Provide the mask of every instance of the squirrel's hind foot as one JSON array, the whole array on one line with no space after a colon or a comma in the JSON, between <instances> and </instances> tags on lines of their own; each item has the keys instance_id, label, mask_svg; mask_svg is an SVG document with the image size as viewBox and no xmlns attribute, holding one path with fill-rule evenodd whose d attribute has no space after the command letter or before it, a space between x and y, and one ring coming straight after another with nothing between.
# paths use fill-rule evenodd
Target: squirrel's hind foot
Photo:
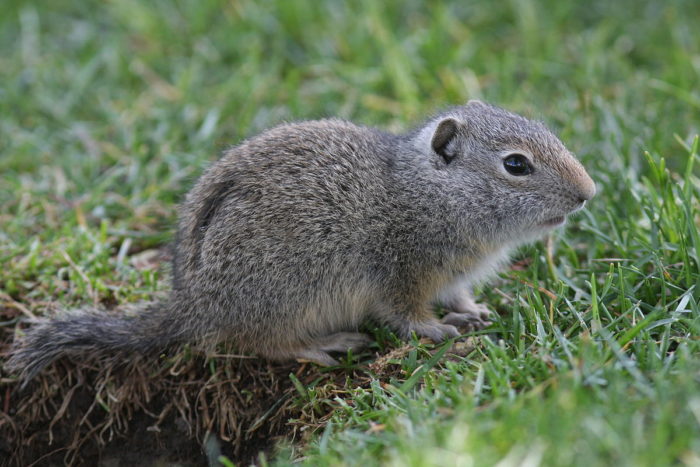
<instances>
[{"instance_id":1,"label":"squirrel's hind foot","mask_svg":"<svg viewBox=\"0 0 700 467\"><path fill-rule=\"evenodd\" d=\"M300 361L306 361L316 363L322 366L331 366L338 365L338 361L329 354L330 352L347 353L349 350L354 351L360 350L368 346L373 341L370 337L362 333L342 332L338 332L319 339L309 347L298 351L294 354L294 358Z\"/></svg>"}]
</instances>

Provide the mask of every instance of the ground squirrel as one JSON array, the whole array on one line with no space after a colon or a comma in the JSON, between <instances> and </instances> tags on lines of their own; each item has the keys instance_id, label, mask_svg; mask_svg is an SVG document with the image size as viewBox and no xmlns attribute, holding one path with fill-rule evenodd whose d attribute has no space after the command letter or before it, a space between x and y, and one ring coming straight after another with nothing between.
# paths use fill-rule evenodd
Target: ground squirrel
<instances>
[{"instance_id":1,"label":"ground squirrel","mask_svg":"<svg viewBox=\"0 0 700 467\"><path fill-rule=\"evenodd\" d=\"M273 359L305 359L327 365L337 363L330 354L366 346L369 338L357 330L367 319L386 324L404 339L414 334L438 341L460 335L456 327L467 325L478 329L486 324L489 309L474 302L469 288L503 264L512 248L535 239L564 222L568 214L578 210L595 194L595 185L580 163L543 124L478 101L472 101L438 114L413 131L398 135L336 119L282 124L231 148L202 175L182 205L174 250L173 288L168 299L128 316L84 310L63 313L33 325L16 343L7 366L27 380L61 355L141 353L157 353L170 345L187 342L212 344L229 338L239 349ZM440 321L431 309L439 302L449 313Z\"/></svg>"}]
</instances>

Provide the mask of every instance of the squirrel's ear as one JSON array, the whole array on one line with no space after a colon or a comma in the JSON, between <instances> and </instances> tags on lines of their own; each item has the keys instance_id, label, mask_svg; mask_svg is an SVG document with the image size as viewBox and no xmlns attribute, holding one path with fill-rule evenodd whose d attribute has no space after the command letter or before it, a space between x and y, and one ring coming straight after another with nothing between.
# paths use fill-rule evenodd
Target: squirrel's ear
<instances>
[{"instance_id":1,"label":"squirrel's ear","mask_svg":"<svg viewBox=\"0 0 700 467\"><path fill-rule=\"evenodd\" d=\"M456 120L452 118L446 118L439 122L433 134L431 142L432 149L444 159L445 163L449 163L456 155L450 144L457 132L458 124Z\"/></svg>"}]
</instances>

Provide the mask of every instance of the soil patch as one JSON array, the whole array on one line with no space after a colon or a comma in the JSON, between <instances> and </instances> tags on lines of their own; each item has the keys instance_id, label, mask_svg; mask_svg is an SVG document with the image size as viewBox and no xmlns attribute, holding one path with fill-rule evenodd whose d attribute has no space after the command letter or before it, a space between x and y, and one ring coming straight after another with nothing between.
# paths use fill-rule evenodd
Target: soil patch
<instances>
[{"instance_id":1,"label":"soil patch","mask_svg":"<svg viewBox=\"0 0 700 467\"><path fill-rule=\"evenodd\" d=\"M264 361L221 357L208 360L185 349L173 356L154 362L137 359L117 365L102 365L100 361L76 362L64 358L45 371L23 390L7 378L3 378L4 405L0 420L0 456L3 465L168 465L207 465L209 456L225 455L240 465L247 465L256 459L260 451L271 451L279 438L294 438L296 425L288 422L303 417L303 407L294 403L295 388L289 376L293 372L302 384L309 385L332 376L322 374L318 368L291 363L274 365Z\"/></svg>"},{"instance_id":2,"label":"soil patch","mask_svg":"<svg viewBox=\"0 0 700 467\"><path fill-rule=\"evenodd\" d=\"M0 466L19 466L88 465L93 466L173 465L186 466L208 465L223 454L239 466L258 464L260 453L271 457L279 440L302 446L315 431L325 426L342 399L344 404L353 406L352 391L358 387L368 388L373 380L388 382L396 378L407 378L400 361L416 347L405 345L397 348L386 347L381 355L366 353L363 364L327 369L304 363L275 363L232 353L231 349L219 348L222 354L207 357L185 346L155 358L133 357L120 360L113 358L61 359L46 369L23 389L9 375L0 373ZM2 326L0 330L0 360L9 351L14 326ZM474 350L470 339L454 346L446 358L456 358ZM313 398L306 391L313 387Z\"/></svg>"}]
</instances>

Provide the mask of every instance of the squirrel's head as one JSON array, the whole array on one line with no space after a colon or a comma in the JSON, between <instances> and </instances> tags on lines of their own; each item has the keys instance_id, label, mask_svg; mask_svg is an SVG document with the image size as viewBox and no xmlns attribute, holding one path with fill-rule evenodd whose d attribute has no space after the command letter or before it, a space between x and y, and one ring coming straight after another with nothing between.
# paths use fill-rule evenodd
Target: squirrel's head
<instances>
[{"instance_id":1,"label":"squirrel's head","mask_svg":"<svg viewBox=\"0 0 700 467\"><path fill-rule=\"evenodd\" d=\"M451 109L433 118L414 135L413 143L420 153L427 156L425 170L434 171L434 179L442 183L451 203L456 209L461 203L466 221L492 239L501 242L518 243L532 239L565 222L566 216L581 209L596 193L595 184L580 163L544 125L474 99L463 106Z\"/></svg>"}]
</instances>

